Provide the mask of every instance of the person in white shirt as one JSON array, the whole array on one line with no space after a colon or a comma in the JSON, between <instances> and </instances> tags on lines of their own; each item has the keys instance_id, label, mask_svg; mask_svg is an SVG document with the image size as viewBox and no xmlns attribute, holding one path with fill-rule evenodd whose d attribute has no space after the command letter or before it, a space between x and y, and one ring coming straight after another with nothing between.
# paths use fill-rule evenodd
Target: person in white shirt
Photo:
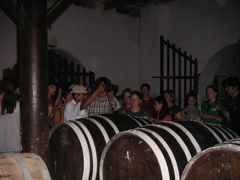
<instances>
[{"instance_id":1,"label":"person in white shirt","mask_svg":"<svg viewBox=\"0 0 240 180\"><path fill-rule=\"evenodd\" d=\"M97 97L100 92L104 92L106 86L102 84L100 84L98 88L88 97L87 97L89 94L86 88L87 87L85 87L81 85L76 85L73 87L71 92L73 97L72 102L71 100L68 104L67 102L64 112L64 121L74 120L76 119L83 118L88 116L86 109L95 98L96 97Z\"/></svg>"}]
</instances>

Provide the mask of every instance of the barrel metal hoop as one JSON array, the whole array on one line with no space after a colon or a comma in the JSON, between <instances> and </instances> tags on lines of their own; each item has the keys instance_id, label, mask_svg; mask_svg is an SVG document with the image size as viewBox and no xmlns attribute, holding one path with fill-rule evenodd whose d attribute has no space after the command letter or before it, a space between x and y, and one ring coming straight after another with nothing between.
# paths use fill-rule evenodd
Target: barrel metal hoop
<instances>
[{"instance_id":1,"label":"barrel metal hoop","mask_svg":"<svg viewBox=\"0 0 240 180\"><path fill-rule=\"evenodd\" d=\"M182 130L189 138L192 144L194 145L196 152L200 152L202 150L199 144L194 137L190 131L180 124L178 123L173 122L169 123L168 121L164 121L163 123L162 121L162 124L166 123L173 124Z\"/></svg>"},{"instance_id":2,"label":"barrel metal hoop","mask_svg":"<svg viewBox=\"0 0 240 180\"><path fill-rule=\"evenodd\" d=\"M235 137L233 137L233 135L220 125L212 124L213 126L219 128L220 129L230 136L231 140L232 139L236 137L237 137L239 136L234 133ZM227 140L230 138L225 139ZM229 128L228 130L230 130ZM233 133L233 132L232 131L232 133Z\"/></svg>"},{"instance_id":3,"label":"barrel metal hoop","mask_svg":"<svg viewBox=\"0 0 240 180\"><path fill-rule=\"evenodd\" d=\"M162 179L170 179L169 174L169 172L166 160L164 156L158 146L148 135L141 131L137 130L129 130L131 131L127 131L129 132L136 135L142 139L151 147L152 147L152 149L154 153L155 154L159 164L161 173L162 175Z\"/></svg>"},{"instance_id":4,"label":"barrel metal hoop","mask_svg":"<svg viewBox=\"0 0 240 180\"><path fill-rule=\"evenodd\" d=\"M167 151L171 161L172 165L173 165L175 180L179 180L180 178L179 170L178 167L176 159L171 149L166 142L161 136L154 132L148 129L144 128L140 130L148 132L150 133L158 139L161 143L165 149Z\"/></svg>"},{"instance_id":5,"label":"barrel metal hoop","mask_svg":"<svg viewBox=\"0 0 240 180\"><path fill-rule=\"evenodd\" d=\"M222 132L224 131L218 130L220 129L216 126L210 126L217 131L224 137L225 141L229 139L230 138L226 138L228 137ZM203 123L206 125L207 125L209 124Z\"/></svg>"},{"instance_id":6,"label":"barrel metal hoop","mask_svg":"<svg viewBox=\"0 0 240 180\"><path fill-rule=\"evenodd\" d=\"M222 141L220 138L213 130L203 123L201 123L202 125L210 131L219 142L223 142Z\"/></svg>"},{"instance_id":7,"label":"barrel metal hoop","mask_svg":"<svg viewBox=\"0 0 240 180\"><path fill-rule=\"evenodd\" d=\"M82 128L85 133L87 137L91 148L92 154L92 159L93 163L92 164L93 168L92 172L93 170L92 179L94 180L96 179L97 171L98 164L97 159L97 154L95 145L92 137L89 131L83 123L79 121L76 121L77 124Z\"/></svg>"},{"instance_id":8,"label":"barrel metal hoop","mask_svg":"<svg viewBox=\"0 0 240 180\"><path fill-rule=\"evenodd\" d=\"M40 169L44 180L51 180L51 178L48 170L45 163L43 161L39 156L33 153L31 153L32 157L36 160L36 162L38 165Z\"/></svg>"},{"instance_id":9,"label":"barrel metal hoop","mask_svg":"<svg viewBox=\"0 0 240 180\"><path fill-rule=\"evenodd\" d=\"M170 128L163 125L158 124L154 124L152 125L148 125L151 126L156 127L162 129L166 130L166 131L172 135L177 141L183 150L185 154L187 160L189 161L192 157L190 152L187 146L179 135L171 129Z\"/></svg>"},{"instance_id":10,"label":"barrel metal hoop","mask_svg":"<svg viewBox=\"0 0 240 180\"><path fill-rule=\"evenodd\" d=\"M119 129L117 127L112 121L107 118L103 116L96 116L99 117L105 120L111 125L114 130L116 134L119 133Z\"/></svg>"},{"instance_id":11,"label":"barrel metal hoop","mask_svg":"<svg viewBox=\"0 0 240 180\"><path fill-rule=\"evenodd\" d=\"M136 121L136 117L128 115L126 115L132 118L139 126L139 127L143 126L137 119Z\"/></svg>"},{"instance_id":12,"label":"barrel metal hoop","mask_svg":"<svg viewBox=\"0 0 240 180\"><path fill-rule=\"evenodd\" d=\"M79 142L82 148L83 152L83 156L84 160L83 165L84 163L83 168L83 174L82 179L89 179L90 169L90 158L88 145L85 137L78 127L72 122L68 121L67 123L75 132L79 140Z\"/></svg>"},{"instance_id":13,"label":"barrel metal hoop","mask_svg":"<svg viewBox=\"0 0 240 180\"><path fill-rule=\"evenodd\" d=\"M185 180L187 176L187 174L192 167L196 160L201 159L201 157L207 154L208 154L213 151L221 150L225 148L238 152L240 151L240 147L236 145L232 145L219 143L219 144L216 145L212 147L206 149L195 155L188 163L185 167L183 171L181 176L181 180Z\"/></svg>"},{"instance_id":14,"label":"barrel metal hoop","mask_svg":"<svg viewBox=\"0 0 240 180\"><path fill-rule=\"evenodd\" d=\"M105 129L99 122L92 118L85 118L88 120L92 122L97 125L99 129L102 133L106 143L108 142L110 138L109 137Z\"/></svg>"},{"instance_id":15,"label":"barrel metal hoop","mask_svg":"<svg viewBox=\"0 0 240 180\"><path fill-rule=\"evenodd\" d=\"M32 180L32 177L25 162L24 161L19 155L21 154L19 153L15 154L17 153L10 153L15 160L17 160L17 161L21 168L24 176L26 178L24 179L31 180Z\"/></svg>"}]
</instances>

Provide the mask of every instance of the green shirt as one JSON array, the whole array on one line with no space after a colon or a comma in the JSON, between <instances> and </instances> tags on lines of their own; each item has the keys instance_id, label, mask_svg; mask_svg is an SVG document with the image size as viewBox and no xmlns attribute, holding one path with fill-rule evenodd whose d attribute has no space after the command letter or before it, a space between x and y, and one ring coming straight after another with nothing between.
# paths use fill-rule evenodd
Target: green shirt
<instances>
[{"instance_id":1,"label":"green shirt","mask_svg":"<svg viewBox=\"0 0 240 180\"><path fill-rule=\"evenodd\" d=\"M217 117L222 117L219 115L219 111L216 109L216 105L221 105L224 103L221 101L217 101L211 104L210 105L209 101L204 101L202 104L201 110L202 108L202 114L206 114L211 115ZM210 118L202 120L207 123L218 124L222 123L214 119Z\"/></svg>"}]
</instances>

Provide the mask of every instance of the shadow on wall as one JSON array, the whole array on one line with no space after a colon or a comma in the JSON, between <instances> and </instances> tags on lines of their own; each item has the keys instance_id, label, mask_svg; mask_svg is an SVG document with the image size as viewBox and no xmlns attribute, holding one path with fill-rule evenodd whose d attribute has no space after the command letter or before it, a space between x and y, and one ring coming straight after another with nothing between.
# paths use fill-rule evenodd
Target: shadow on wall
<instances>
[{"instance_id":1,"label":"shadow on wall","mask_svg":"<svg viewBox=\"0 0 240 180\"><path fill-rule=\"evenodd\" d=\"M206 99L206 97L205 90L208 85L213 84L214 79L216 82L216 78L219 78L218 84L219 92L221 93L220 96L224 96L224 91L222 87L221 82L226 78L224 77L236 76L240 78L240 70L239 72L240 66L240 39L237 44L233 44L222 49L215 54L209 61L201 73L201 75L199 81L199 102L201 102Z\"/></svg>"}]
</instances>

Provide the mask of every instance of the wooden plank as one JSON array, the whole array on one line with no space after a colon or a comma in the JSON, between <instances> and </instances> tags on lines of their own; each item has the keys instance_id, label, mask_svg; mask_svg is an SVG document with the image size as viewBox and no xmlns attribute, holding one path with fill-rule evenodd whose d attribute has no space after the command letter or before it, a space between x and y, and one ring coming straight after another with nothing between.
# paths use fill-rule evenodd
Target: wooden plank
<instances>
[{"instance_id":1,"label":"wooden plank","mask_svg":"<svg viewBox=\"0 0 240 180\"><path fill-rule=\"evenodd\" d=\"M48 10L47 13L47 24L49 28L54 21L55 23L55 21L59 16L60 18L61 13L62 15L63 13L74 1L75 0L58 0L60 1L56 1L55 5L54 3Z\"/></svg>"},{"instance_id":2,"label":"wooden plank","mask_svg":"<svg viewBox=\"0 0 240 180\"><path fill-rule=\"evenodd\" d=\"M13 0L0 0L0 7L5 13L15 24L15 25L19 26L24 24L24 15L22 11L16 4L16 3L13 2Z\"/></svg>"}]
</instances>

